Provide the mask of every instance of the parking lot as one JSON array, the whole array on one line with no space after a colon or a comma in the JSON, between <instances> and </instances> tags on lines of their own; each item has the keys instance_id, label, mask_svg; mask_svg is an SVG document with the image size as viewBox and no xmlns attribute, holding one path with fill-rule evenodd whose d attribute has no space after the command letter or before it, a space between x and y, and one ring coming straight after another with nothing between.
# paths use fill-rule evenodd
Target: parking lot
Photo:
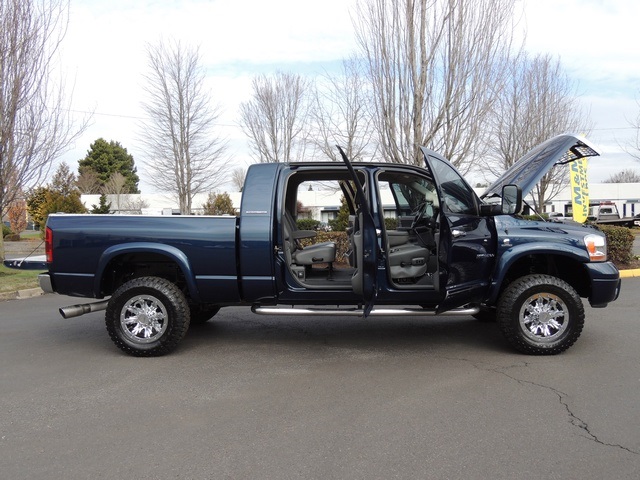
<instances>
[{"instance_id":1,"label":"parking lot","mask_svg":"<svg viewBox=\"0 0 640 480\"><path fill-rule=\"evenodd\" d=\"M640 474L640 278L624 279L622 297L606 309L587 309L587 323L581 338L567 353L554 357L529 357L512 352L494 326L466 317L439 319L276 318L256 316L241 308L224 309L211 323L192 329L175 354L147 360L125 356L111 343L104 328L102 312L64 321L56 309L78 300L54 295L2 303L0 326L0 471L5 479L64 478L367 478L526 478L637 479Z\"/></svg>"}]
</instances>

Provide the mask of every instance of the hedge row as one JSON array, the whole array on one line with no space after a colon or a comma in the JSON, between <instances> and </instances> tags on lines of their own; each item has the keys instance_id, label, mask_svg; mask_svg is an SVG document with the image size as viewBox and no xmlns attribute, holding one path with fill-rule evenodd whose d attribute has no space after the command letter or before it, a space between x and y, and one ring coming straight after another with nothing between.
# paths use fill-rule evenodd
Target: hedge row
<instances>
[{"instance_id":1,"label":"hedge row","mask_svg":"<svg viewBox=\"0 0 640 480\"><path fill-rule=\"evenodd\" d=\"M607 239L607 251L608 259L616 263L625 264L630 263L633 258L632 248L635 236L630 228L618 226L611 226L599 225L597 228L605 234Z\"/></svg>"},{"instance_id":2,"label":"hedge row","mask_svg":"<svg viewBox=\"0 0 640 480\"><path fill-rule=\"evenodd\" d=\"M629 228L616 226L599 226L598 228L607 236L607 251L608 259L616 263L623 264L628 264L633 258L632 248L635 236ZM343 262L350 247L346 232L324 232L320 231L316 238L303 240L303 246L309 245L314 243L332 241L336 243L337 250L336 255L336 261Z\"/></svg>"}]
</instances>

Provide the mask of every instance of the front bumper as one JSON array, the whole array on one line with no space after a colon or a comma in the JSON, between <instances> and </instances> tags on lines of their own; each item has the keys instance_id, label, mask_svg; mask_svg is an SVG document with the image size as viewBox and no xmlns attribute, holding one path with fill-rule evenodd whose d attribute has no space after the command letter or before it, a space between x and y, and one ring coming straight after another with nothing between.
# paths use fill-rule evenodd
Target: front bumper
<instances>
[{"instance_id":1,"label":"front bumper","mask_svg":"<svg viewBox=\"0 0 640 480\"><path fill-rule=\"evenodd\" d=\"M603 262L601 263L589 263L585 264L591 280L591 293L588 299L591 306L595 308L601 308L606 307L608 303L617 299L620 293L621 283L619 272L613 263L609 262Z\"/></svg>"}]
</instances>

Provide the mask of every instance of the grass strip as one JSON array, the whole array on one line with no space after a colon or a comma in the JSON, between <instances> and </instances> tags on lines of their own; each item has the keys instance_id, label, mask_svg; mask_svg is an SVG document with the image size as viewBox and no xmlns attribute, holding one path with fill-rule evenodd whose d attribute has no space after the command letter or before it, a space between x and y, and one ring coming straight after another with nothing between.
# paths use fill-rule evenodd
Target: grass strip
<instances>
[{"instance_id":1,"label":"grass strip","mask_svg":"<svg viewBox=\"0 0 640 480\"><path fill-rule=\"evenodd\" d=\"M37 277L42 271L28 270L20 270L8 268L0 264L0 293L13 292L19 290L34 288L39 286Z\"/></svg>"}]
</instances>

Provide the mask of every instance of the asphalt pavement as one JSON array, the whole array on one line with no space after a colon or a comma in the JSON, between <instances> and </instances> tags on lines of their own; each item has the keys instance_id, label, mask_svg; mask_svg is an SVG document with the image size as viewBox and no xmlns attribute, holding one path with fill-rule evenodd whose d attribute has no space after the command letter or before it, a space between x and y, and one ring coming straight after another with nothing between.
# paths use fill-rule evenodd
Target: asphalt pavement
<instances>
[{"instance_id":1,"label":"asphalt pavement","mask_svg":"<svg viewBox=\"0 0 640 480\"><path fill-rule=\"evenodd\" d=\"M210 323L191 329L175 354L159 358L135 358L124 355L109 340L101 312L64 321L57 313L57 307L77 303L77 299L50 295L0 304L0 477L10 479L162 479L166 478L349 479L427 478L432 479L640 479L640 324L640 278L624 279L621 297L604 309L587 309L587 322L580 340L564 354L551 357L525 356L511 351L495 326L466 317L435 319L287 318L253 316L247 308L224 308Z\"/></svg>"}]
</instances>

